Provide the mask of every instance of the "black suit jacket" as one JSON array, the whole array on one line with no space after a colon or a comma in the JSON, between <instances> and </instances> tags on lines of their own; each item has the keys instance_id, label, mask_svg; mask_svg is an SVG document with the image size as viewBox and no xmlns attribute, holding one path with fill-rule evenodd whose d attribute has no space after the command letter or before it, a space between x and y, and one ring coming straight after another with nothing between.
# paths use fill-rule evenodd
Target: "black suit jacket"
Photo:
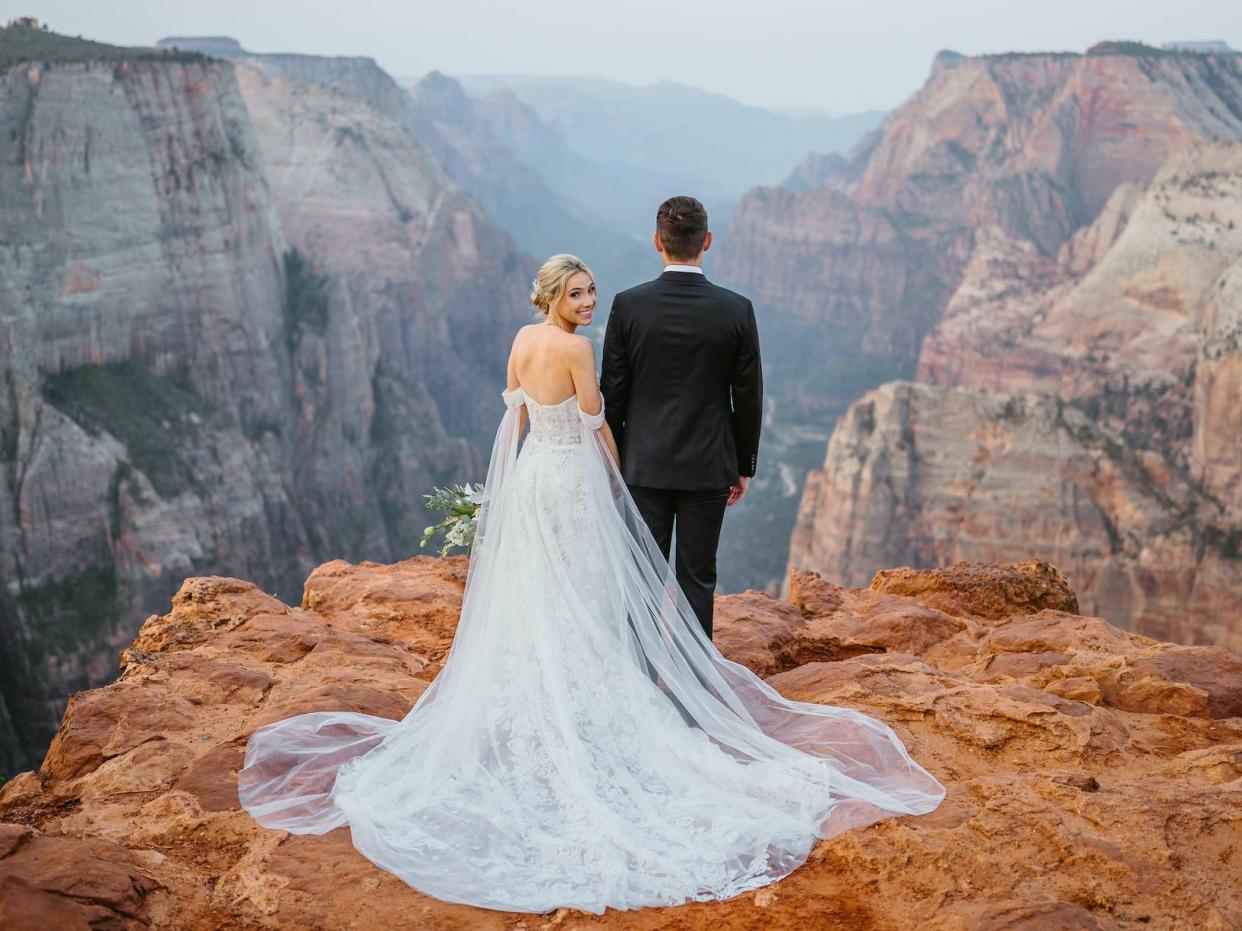
<instances>
[{"instance_id":1,"label":"black suit jacket","mask_svg":"<svg viewBox=\"0 0 1242 931\"><path fill-rule=\"evenodd\" d=\"M749 299L714 284L697 272L666 271L658 278L615 295L603 345L601 384L607 420L621 451L622 474L628 485L681 490L721 488L755 473L762 415L762 377L756 319Z\"/></svg>"}]
</instances>

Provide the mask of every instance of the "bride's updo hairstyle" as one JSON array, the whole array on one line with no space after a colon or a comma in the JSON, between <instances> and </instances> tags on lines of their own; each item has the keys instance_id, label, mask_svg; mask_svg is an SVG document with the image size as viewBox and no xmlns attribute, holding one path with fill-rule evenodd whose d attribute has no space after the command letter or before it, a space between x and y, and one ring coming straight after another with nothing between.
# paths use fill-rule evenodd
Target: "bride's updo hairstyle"
<instances>
[{"instance_id":1,"label":"bride's updo hairstyle","mask_svg":"<svg viewBox=\"0 0 1242 931\"><path fill-rule=\"evenodd\" d=\"M533 289L530 295L531 302L544 317L549 314L551 306L559 300L564 292L567 280L577 272L584 272L594 280L594 276L583 260L571 254L558 254L551 257L544 262L532 284Z\"/></svg>"}]
</instances>

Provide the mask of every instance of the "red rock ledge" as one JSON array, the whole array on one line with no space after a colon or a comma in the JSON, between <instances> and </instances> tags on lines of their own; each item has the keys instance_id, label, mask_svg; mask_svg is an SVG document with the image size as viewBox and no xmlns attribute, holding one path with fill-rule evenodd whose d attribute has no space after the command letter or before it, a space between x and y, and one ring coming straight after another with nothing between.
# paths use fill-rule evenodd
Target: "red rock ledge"
<instances>
[{"instance_id":1,"label":"red rock ledge","mask_svg":"<svg viewBox=\"0 0 1242 931\"><path fill-rule=\"evenodd\" d=\"M723 902L595 916L566 910L543 916L502 913L448 904L420 895L355 853L345 828L317 838L261 829L238 807L234 777L253 729L297 712L344 707L399 718L437 672L454 633L466 561L417 557L395 565L328 563L309 576L300 607L290 607L243 581L220 577L186 579L167 614L149 618L123 659L118 682L73 696L40 771L19 774L0 789L0 928L509 928L754 929L1239 928L1242 916L1242 659L1220 648L1165 644L1077 614L1075 597L1058 570L1044 563L881 572L868 589L844 590L810 573L792 573L789 604L755 592L718 598L717 644L792 698L855 707L892 724L918 760L949 787L946 801L930 816L890 819L819 844L807 864L779 884Z\"/></svg>"}]
</instances>

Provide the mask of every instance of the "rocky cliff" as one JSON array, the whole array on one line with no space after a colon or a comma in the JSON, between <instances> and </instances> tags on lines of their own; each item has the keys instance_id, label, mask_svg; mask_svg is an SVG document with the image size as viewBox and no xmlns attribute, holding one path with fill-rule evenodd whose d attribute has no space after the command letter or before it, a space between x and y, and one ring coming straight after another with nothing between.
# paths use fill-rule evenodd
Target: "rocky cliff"
<instances>
[{"instance_id":1,"label":"rocky cliff","mask_svg":"<svg viewBox=\"0 0 1242 931\"><path fill-rule=\"evenodd\" d=\"M831 175L849 182L798 192L763 187L751 192L737 209L722 258L722 272L769 310L766 322L775 335L797 336L803 323L815 324L818 337L804 352L828 357L821 371L785 376L813 389L799 402L810 410L841 392L838 368L855 355L895 374L912 373L925 335L937 322L972 253L976 230L992 226L1048 255L1096 217L1121 183L1150 181L1171 151L1196 141L1242 140L1242 55L1079 55L1063 54L940 58L925 86L894 112Z\"/></svg>"},{"instance_id":2,"label":"rocky cliff","mask_svg":"<svg viewBox=\"0 0 1242 931\"><path fill-rule=\"evenodd\" d=\"M126 50L0 30L0 132L16 146L0 167L0 573L0 773L39 759L70 692L113 677L112 654L132 637L134 620L165 603L186 575L208 571L246 575L268 591L293 591L310 567L335 555L389 559L410 551L423 523L417 502L430 484L478 475L498 403L481 388L449 391L448 383L499 384L509 334L522 320L526 277L519 252L409 134L359 98L287 78L266 78L199 55ZM295 113L299 122L296 154L278 143Z\"/></svg>"},{"instance_id":3,"label":"rocky cliff","mask_svg":"<svg viewBox=\"0 0 1242 931\"><path fill-rule=\"evenodd\" d=\"M242 60L235 65L242 96L251 115L282 227L324 286L325 325L300 327L295 352L301 419L326 451L362 423L371 425L368 445L380 444L388 455L373 461L367 483L383 488L383 520L373 527L400 551L408 551L421 535L421 495L432 482L479 473L497 422L496 398L513 332L528 317L525 285L530 266L513 241L492 223L473 197L459 189L410 129L335 84L304 81Z\"/></svg>"},{"instance_id":4,"label":"rocky cliff","mask_svg":"<svg viewBox=\"0 0 1242 931\"><path fill-rule=\"evenodd\" d=\"M601 218L590 195L624 199L627 193L601 189L601 167L588 164L565 147L557 131L510 95L479 102L469 97L457 80L433 70L408 90L401 87L370 58L253 52L243 48L236 40L219 37L170 37L159 41L160 47L223 56L269 77L284 76L299 84L313 84L359 99L409 132L455 184L478 201L491 221L511 235L535 268L548 255L568 251L582 255L591 265L599 280L602 303L606 311L613 293L658 271L658 259L652 250L637 244L614 223ZM567 182L566 173L588 182ZM658 198L650 206L652 217Z\"/></svg>"},{"instance_id":5,"label":"rocky cliff","mask_svg":"<svg viewBox=\"0 0 1242 931\"><path fill-rule=\"evenodd\" d=\"M1208 522L1217 510L1198 485L1152 450L1128 448L1118 432L1062 400L894 382L868 393L849 410L832 436L823 468L809 475L790 551L803 564L838 571L847 584L864 584L885 562L915 566L942 565L958 560L1057 559L1074 583L1087 610L1144 632L1185 643L1220 644L1242 651L1242 599L1236 543L1230 532Z\"/></svg>"},{"instance_id":6,"label":"rocky cliff","mask_svg":"<svg viewBox=\"0 0 1242 931\"><path fill-rule=\"evenodd\" d=\"M296 584L306 535L265 451L246 436L260 424L280 421L281 358L284 241L259 164L257 144L230 68L224 64L151 61L14 65L0 74L0 123L6 138L17 139L16 157L0 164L4 239L0 244L0 422L4 425L0 495L0 569L8 596L0 620L9 643L0 680L19 732L1 764L7 769L40 751L62 709L64 693L109 679L112 653L131 636L133 613L165 600L194 565L250 566L264 585Z\"/></svg>"},{"instance_id":7,"label":"rocky cliff","mask_svg":"<svg viewBox=\"0 0 1242 931\"><path fill-rule=\"evenodd\" d=\"M888 380L916 378L926 349L965 288L1005 290L979 273L991 256L1007 268L1022 260L1005 287L1033 296L1087 273L1127 223L1131 204L1175 151L1201 143L1242 141L1242 56L1169 54L1123 45L1078 54L939 56L927 83L843 160L809 160L782 187L752 190L735 213L722 256L721 274L756 300L770 375L772 410L765 510L794 518L803 470L817 466L823 455L800 437L827 437L839 416L864 392ZM955 372L970 369L969 352L959 355L948 334L941 357ZM1113 302L1093 326L1121 325ZM988 318L991 333L1004 329L998 318ZM1170 274L1191 274L1189 265Z\"/></svg>"},{"instance_id":8,"label":"rocky cliff","mask_svg":"<svg viewBox=\"0 0 1242 931\"><path fill-rule=\"evenodd\" d=\"M1199 347L1193 311L1160 307L1164 289L1196 302L1221 273L1232 247L1231 210L1208 204L1214 194L1181 194L1180 219L1135 239L1127 257L1092 275L1129 224L1131 211L1173 153L1198 145L1242 140L1242 55L1183 55L1124 45L1099 47L1086 55L939 56L927 84L843 160L808 160L781 189L755 189L738 208L724 254L723 273L759 303L772 399L767 508L794 528L803 472L823 462L804 437L827 437L842 412L868 390L891 379L915 379L1008 392L1045 391L1054 381L1061 385L1051 396L1088 398L1104 384L1126 392L1122 364L1101 377L1102 356L1146 355L1145 365L1176 355L1184 385L1159 400L1136 397L1132 420L1145 417L1146 445L1158 447L1190 421L1173 413L1197 390L1189 373ZM1036 341L1021 331L1071 289L1077 297ZM806 563L810 499L805 502L788 564ZM1140 274L1124 262L1141 264L1156 251L1170 253ZM862 569L813 564L840 576ZM817 533L852 534L819 521ZM979 345L987 345L990 363L980 367ZM1152 194L1146 213L1165 210ZM1100 344L1093 350L1071 348L1089 339ZM1201 248L1179 242L1203 234ZM870 570L899 559L894 551ZM1175 345L1160 345L1176 329ZM1221 220L1220 237L1207 229ZM1231 392L1227 375L1218 390ZM1171 390L1172 374L1159 380Z\"/></svg>"},{"instance_id":9,"label":"rocky cliff","mask_svg":"<svg viewBox=\"0 0 1242 931\"><path fill-rule=\"evenodd\" d=\"M438 672L452 638L465 576L465 560L417 558L394 565L327 563L309 575L298 607L289 605L248 582L220 577L186 579L167 614L150 617L122 658L122 678L109 686L75 695L41 768L12 778L0 791L0 918L5 927L323 928L355 925L436 928L806 928L870 929L1232 927L1242 923L1242 896L1234 879L1242 867L1242 658L1221 648L1163 643L1082 615L1062 574L1045 563L881 572L867 588L846 590L804 571L792 574L788 604L756 592L717 599L718 647L794 699L853 707L890 723L912 752L949 790L943 805L927 816L887 820L819 843L804 866L777 884L724 901L596 916L563 910L542 917L487 911L424 897L360 857L344 827L317 838L261 829L238 806L235 776L255 728L298 712L346 708L399 719Z\"/></svg>"},{"instance_id":10,"label":"rocky cliff","mask_svg":"<svg viewBox=\"0 0 1242 931\"><path fill-rule=\"evenodd\" d=\"M1063 567L1091 611L1148 634L1187 643L1219 643L1242 650L1242 508L1236 476L1242 430L1235 419L1239 354L1234 294L1242 263L1242 144L1188 148L1173 156L1148 186L1122 185L1098 218L1050 257L994 227L983 230L959 287L921 352L918 376L930 385L887 385L857 402L836 427L823 469L810 475L791 547L790 565L808 566L860 585L877 567L897 562L926 566L962 559L993 560L1040 556Z\"/></svg>"}]
</instances>

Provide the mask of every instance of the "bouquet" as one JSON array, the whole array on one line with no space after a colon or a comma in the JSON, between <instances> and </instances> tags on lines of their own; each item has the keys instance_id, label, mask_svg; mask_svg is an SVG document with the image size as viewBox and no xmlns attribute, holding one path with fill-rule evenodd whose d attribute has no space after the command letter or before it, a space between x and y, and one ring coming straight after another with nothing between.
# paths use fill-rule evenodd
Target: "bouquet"
<instances>
[{"instance_id":1,"label":"bouquet","mask_svg":"<svg viewBox=\"0 0 1242 931\"><path fill-rule=\"evenodd\" d=\"M428 510L445 512L445 516L440 522L426 528L419 548L425 548L439 532L445 534L439 553L445 557L455 546L469 550L474 541L479 507L483 499L484 484L454 484L446 488L435 488L432 494L424 495L427 500L425 506Z\"/></svg>"}]
</instances>

